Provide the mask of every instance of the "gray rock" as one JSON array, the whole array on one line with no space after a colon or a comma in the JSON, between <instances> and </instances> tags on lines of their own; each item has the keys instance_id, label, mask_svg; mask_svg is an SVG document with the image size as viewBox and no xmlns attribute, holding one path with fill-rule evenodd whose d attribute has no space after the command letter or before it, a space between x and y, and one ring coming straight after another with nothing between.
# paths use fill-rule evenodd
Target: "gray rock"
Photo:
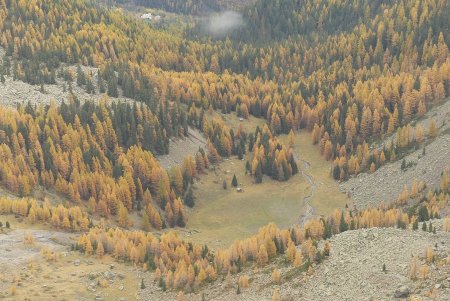
<instances>
[{"instance_id":1,"label":"gray rock","mask_svg":"<svg viewBox=\"0 0 450 301\"><path fill-rule=\"evenodd\" d=\"M395 291L394 296L396 298L405 298L409 296L411 292L409 287L405 286L401 286Z\"/></svg>"},{"instance_id":2,"label":"gray rock","mask_svg":"<svg viewBox=\"0 0 450 301\"><path fill-rule=\"evenodd\" d=\"M87 288L90 292L96 292L96 289L90 286Z\"/></svg>"},{"instance_id":3,"label":"gray rock","mask_svg":"<svg viewBox=\"0 0 450 301\"><path fill-rule=\"evenodd\" d=\"M115 278L115 274L113 272L107 271L104 273L104 277L109 280L111 280Z\"/></svg>"}]
</instances>

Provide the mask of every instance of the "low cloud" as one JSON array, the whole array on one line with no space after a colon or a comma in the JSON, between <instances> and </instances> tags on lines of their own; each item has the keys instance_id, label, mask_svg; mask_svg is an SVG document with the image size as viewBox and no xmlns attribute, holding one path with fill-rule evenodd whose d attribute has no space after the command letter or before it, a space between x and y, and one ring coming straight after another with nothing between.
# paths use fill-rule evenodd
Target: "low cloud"
<instances>
[{"instance_id":1,"label":"low cloud","mask_svg":"<svg viewBox=\"0 0 450 301\"><path fill-rule=\"evenodd\" d=\"M208 20L205 25L207 32L212 35L217 37L221 37L226 35L232 31L241 27L245 25L242 15L236 12L232 11L226 11L221 13L210 16Z\"/></svg>"}]
</instances>

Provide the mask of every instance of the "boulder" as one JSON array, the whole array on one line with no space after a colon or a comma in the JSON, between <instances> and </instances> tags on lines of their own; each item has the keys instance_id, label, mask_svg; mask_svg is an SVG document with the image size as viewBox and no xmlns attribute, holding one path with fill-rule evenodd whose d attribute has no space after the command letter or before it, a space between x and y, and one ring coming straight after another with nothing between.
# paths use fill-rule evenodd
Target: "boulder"
<instances>
[{"instance_id":1,"label":"boulder","mask_svg":"<svg viewBox=\"0 0 450 301\"><path fill-rule=\"evenodd\" d=\"M396 298L407 298L410 294L411 292L409 287L405 286L401 286L395 291L394 296Z\"/></svg>"}]
</instances>

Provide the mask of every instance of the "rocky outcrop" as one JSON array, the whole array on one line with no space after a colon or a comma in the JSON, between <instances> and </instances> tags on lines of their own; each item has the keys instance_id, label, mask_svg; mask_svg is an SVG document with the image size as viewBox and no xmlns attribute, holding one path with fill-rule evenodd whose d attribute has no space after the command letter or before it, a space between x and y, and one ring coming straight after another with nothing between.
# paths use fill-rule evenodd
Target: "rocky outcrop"
<instances>
[{"instance_id":1,"label":"rocky outcrop","mask_svg":"<svg viewBox=\"0 0 450 301\"><path fill-rule=\"evenodd\" d=\"M305 272L300 272L282 260L264 269L246 269L240 274L233 277L230 288L222 279L206 287L199 293L186 296L188 300L202 300L203 293L206 300L226 301L231 300L242 300L251 301L270 300L274 290L279 289L281 296L281 300L334 301L405 300L409 297L418 296L423 300L429 300L430 292L434 294L436 301L450 301L450 268L449 264L425 263L425 249L431 247L438 258L442 259L450 256L450 232L442 232L442 221L432 221L438 230L436 234L420 231L404 230L388 228L377 228L348 231L331 238L332 250L330 257L320 264L315 266L313 275L307 276ZM139 294L143 300L176 300L176 294L171 292L164 292L155 284L149 286ZM421 265L426 265L429 269L429 278L413 280L408 275L410 265L414 256L418 256ZM243 274L248 275L250 279L250 288L241 290L241 294L237 295L236 290L237 278ZM280 269L282 276L282 285L276 285L272 283L270 275L273 268ZM153 283L152 279L146 279L146 283ZM146 273L143 277L150 277Z\"/></svg>"}]
</instances>

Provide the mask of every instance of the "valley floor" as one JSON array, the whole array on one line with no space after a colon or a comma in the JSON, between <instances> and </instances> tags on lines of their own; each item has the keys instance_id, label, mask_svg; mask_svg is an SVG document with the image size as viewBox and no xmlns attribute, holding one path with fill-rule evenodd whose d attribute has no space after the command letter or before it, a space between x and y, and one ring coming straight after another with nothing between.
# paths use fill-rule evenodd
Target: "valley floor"
<instances>
[{"instance_id":1,"label":"valley floor","mask_svg":"<svg viewBox=\"0 0 450 301\"><path fill-rule=\"evenodd\" d=\"M265 176L262 184L255 184L253 178L245 173L245 161L241 161L236 158L226 159L200 178L195 191L197 202L194 208L189 212L187 228L178 231L188 239L201 244L206 243L213 248L229 246L234 240L247 237L257 232L259 228L265 225L269 222L273 222L282 228L287 228L295 224L300 224L314 216L330 214L335 208L342 208L352 202L345 194L340 192L338 184L330 176L330 163L324 160L319 153L317 146L312 145L309 132L301 132L296 135L294 147L300 172L286 182L277 182ZM242 192L238 192L231 185L232 175L236 175ZM228 189L223 190L223 180L227 181ZM284 143L288 143L285 135L280 138Z\"/></svg>"}]
</instances>

